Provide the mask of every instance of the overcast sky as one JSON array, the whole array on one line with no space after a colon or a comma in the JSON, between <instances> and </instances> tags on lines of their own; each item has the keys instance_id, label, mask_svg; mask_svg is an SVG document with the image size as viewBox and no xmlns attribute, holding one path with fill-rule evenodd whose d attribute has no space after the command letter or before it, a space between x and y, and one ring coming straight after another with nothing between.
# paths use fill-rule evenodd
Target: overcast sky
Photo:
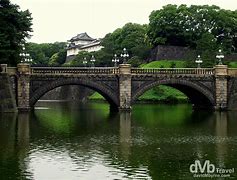
<instances>
[{"instance_id":1,"label":"overcast sky","mask_svg":"<svg viewBox=\"0 0 237 180\"><path fill-rule=\"evenodd\" d=\"M167 4L188 4L186 5L195 4L203 5L208 4L210 5L215 4L225 9L236 10L237 8L237 0L11 0L11 2L19 5L22 10L28 9L32 13L33 21L33 30L32 37L29 41L38 43L47 42L66 41L81 32L87 32L92 38L102 38L107 33L111 32L129 22L143 24L147 24L149 21L149 16L152 10L156 10Z\"/></svg>"}]
</instances>

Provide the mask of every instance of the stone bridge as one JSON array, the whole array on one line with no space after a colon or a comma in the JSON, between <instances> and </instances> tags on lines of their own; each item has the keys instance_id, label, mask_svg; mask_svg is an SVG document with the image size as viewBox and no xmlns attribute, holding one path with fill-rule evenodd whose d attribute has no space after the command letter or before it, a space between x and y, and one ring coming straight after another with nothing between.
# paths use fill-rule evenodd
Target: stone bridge
<instances>
[{"instance_id":1,"label":"stone bridge","mask_svg":"<svg viewBox=\"0 0 237 180\"><path fill-rule=\"evenodd\" d=\"M124 110L129 110L139 96L143 94L146 91L158 85L167 85L175 88L187 95L194 107L203 108L210 108L218 110L224 110L237 109L237 69L229 68L225 65L218 65L213 68L153 68L149 69L133 68L128 64L122 64L118 67L105 68L103 67L90 68L74 67L30 67L29 64L21 63L16 67L8 67L2 63L1 67L2 71L1 74L6 74L10 79L12 90L15 95L17 110L28 110L34 107L35 103L45 94L49 91L60 86L71 85L81 85L92 89L100 93L110 104L112 108Z\"/></svg>"}]
</instances>

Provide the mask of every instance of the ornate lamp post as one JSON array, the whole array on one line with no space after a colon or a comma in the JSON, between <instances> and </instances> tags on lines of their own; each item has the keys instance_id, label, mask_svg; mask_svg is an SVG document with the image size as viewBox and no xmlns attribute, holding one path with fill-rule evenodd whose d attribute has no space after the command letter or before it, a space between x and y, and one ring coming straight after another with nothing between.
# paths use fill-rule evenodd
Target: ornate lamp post
<instances>
[{"instance_id":1,"label":"ornate lamp post","mask_svg":"<svg viewBox=\"0 0 237 180\"><path fill-rule=\"evenodd\" d=\"M222 59L224 59L224 54L223 54L221 49L219 49L218 54L217 53L216 57L218 60L218 65L222 65Z\"/></svg>"},{"instance_id":2,"label":"ornate lamp post","mask_svg":"<svg viewBox=\"0 0 237 180\"><path fill-rule=\"evenodd\" d=\"M27 54L25 50L25 49L24 45L22 49L24 51L18 55L21 57L21 63L32 63L33 61L33 60L28 52Z\"/></svg>"},{"instance_id":3,"label":"ornate lamp post","mask_svg":"<svg viewBox=\"0 0 237 180\"><path fill-rule=\"evenodd\" d=\"M84 67L86 67L88 62L86 57L84 57L84 59L82 63L83 63Z\"/></svg>"},{"instance_id":4,"label":"ornate lamp post","mask_svg":"<svg viewBox=\"0 0 237 180\"><path fill-rule=\"evenodd\" d=\"M197 68L201 68L201 65L203 62L200 56L201 55L198 55L195 61L196 64L197 62Z\"/></svg>"},{"instance_id":5,"label":"ornate lamp post","mask_svg":"<svg viewBox=\"0 0 237 180\"><path fill-rule=\"evenodd\" d=\"M113 64L114 62L114 67L117 67L117 62L118 64L119 60L117 57L117 54L114 54L114 58L112 60Z\"/></svg>"},{"instance_id":6,"label":"ornate lamp post","mask_svg":"<svg viewBox=\"0 0 237 180\"><path fill-rule=\"evenodd\" d=\"M128 62L126 61L129 56L129 54L127 52L126 48L124 48L123 51L120 56L121 56L122 59L123 57L123 64L126 64Z\"/></svg>"},{"instance_id":7,"label":"ornate lamp post","mask_svg":"<svg viewBox=\"0 0 237 180\"><path fill-rule=\"evenodd\" d=\"M95 64L94 64L96 60L94 56L93 54L90 60L91 64L91 67L95 67Z\"/></svg>"}]
</instances>

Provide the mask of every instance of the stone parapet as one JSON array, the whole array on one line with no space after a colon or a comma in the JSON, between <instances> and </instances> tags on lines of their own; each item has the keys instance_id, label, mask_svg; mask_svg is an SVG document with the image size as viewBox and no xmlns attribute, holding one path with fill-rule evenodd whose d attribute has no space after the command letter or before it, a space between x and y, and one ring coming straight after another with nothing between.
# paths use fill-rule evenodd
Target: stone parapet
<instances>
[{"instance_id":1,"label":"stone parapet","mask_svg":"<svg viewBox=\"0 0 237 180\"><path fill-rule=\"evenodd\" d=\"M7 73L7 64L0 64L0 73Z\"/></svg>"},{"instance_id":2,"label":"stone parapet","mask_svg":"<svg viewBox=\"0 0 237 180\"><path fill-rule=\"evenodd\" d=\"M227 65L216 65L214 68L215 76L227 76L228 74L228 69Z\"/></svg>"},{"instance_id":3,"label":"stone parapet","mask_svg":"<svg viewBox=\"0 0 237 180\"><path fill-rule=\"evenodd\" d=\"M120 64L119 67L119 74L125 74L123 75L127 74L131 74L131 65L129 64Z\"/></svg>"},{"instance_id":4,"label":"stone parapet","mask_svg":"<svg viewBox=\"0 0 237 180\"><path fill-rule=\"evenodd\" d=\"M30 68L30 64L25 63L21 63L17 65L17 71L21 74L30 74L31 72Z\"/></svg>"}]
</instances>

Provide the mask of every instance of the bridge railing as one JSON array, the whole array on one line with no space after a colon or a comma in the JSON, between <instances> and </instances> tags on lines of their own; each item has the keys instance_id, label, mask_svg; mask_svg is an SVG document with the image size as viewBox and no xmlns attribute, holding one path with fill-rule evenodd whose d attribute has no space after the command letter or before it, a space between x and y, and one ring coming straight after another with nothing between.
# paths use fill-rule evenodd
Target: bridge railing
<instances>
[{"instance_id":1,"label":"bridge railing","mask_svg":"<svg viewBox=\"0 0 237 180\"><path fill-rule=\"evenodd\" d=\"M132 68L131 71L132 74L190 74L207 75L213 75L214 73L214 72L213 68L143 68Z\"/></svg>"},{"instance_id":2,"label":"bridge railing","mask_svg":"<svg viewBox=\"0 0 237 180\"><path fill-rule=\"evenodd\" d=\"M228 75L231 76L237 76L237 68L228 68Z\"/></svg>"},{"instance_id":3,"label":"bridge railing","mask_svg":"<svg viewBox=\"0 0 237 180\"><path fill-rule=\"evenodd\" d=\"M7 67L7 73L11 75L15 75L17 71L17 68L15 67Z\"/></svg>"},{"instance_id":4,"label":"bridge railing","mask_svg":"<svg viewBox=\"0 0 237 180\"><path fill-rule=\"evenodd\" d=\"M107 74L105 75L114 74L118 74L120 69L112 67L114 68L108 67L109 68L104 67L102 68L96 67L92 68L74 67L32 67L31 70L31 74L38 74L36 75L43 74L51 74L49 75L56 74L54 75L61 74L73 74L71 75L78 74Z\"/></svg>"}]
</instances>

